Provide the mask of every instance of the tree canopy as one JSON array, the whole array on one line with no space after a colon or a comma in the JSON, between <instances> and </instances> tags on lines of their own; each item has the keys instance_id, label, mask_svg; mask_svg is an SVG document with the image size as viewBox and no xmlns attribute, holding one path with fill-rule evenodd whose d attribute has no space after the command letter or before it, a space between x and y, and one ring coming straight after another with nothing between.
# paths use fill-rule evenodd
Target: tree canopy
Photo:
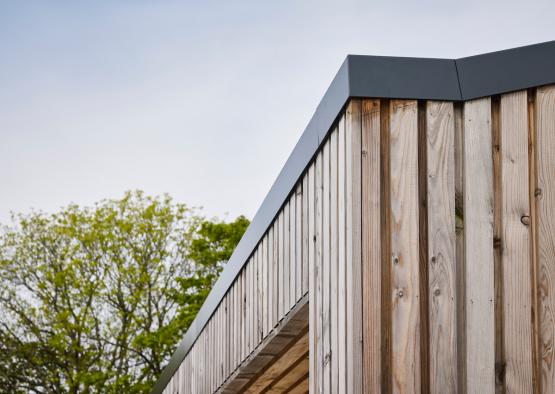
<instances>
[{"instance_id":1,"label":"tree canopy","mask_svg":"<svg viewBox=\"0 0 555 394\"><path fill-rule=\"evenodd\" d=\"M3 227L0 236L0 362L0 391L12 393L34 392L39 393L145 393L149 391L184 333L191 323L219 274L250 222L242 216L230 222L201 217L200 211L175 202L169 196L149 197L140 192L129 192L121 200L105 200L89 208L72 205L54 214L35 212L13 216L12 223Z\"/></svg>"}]
</instances>

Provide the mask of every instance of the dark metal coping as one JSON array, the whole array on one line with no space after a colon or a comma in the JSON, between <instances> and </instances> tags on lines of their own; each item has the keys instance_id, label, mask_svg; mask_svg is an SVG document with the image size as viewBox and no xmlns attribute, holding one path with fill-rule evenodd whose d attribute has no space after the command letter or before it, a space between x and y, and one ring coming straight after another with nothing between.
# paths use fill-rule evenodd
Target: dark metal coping
<instances>
[{"instance_id":1,"label":"dark metal coping","mask_svg":"<svg viewBox=\"0 0 555 394\"><path fill-rule=\"evenodd\" d=\"M378 98L462 101L555 83L555 41L458 59L438 59L348 55L325 94L306 128L223 271L180 344L154 386L153 393L160 394L176 371L240 271L247 261L312 159L338 116L350 98L374 97Z\"/></svg>"}]
</instances>

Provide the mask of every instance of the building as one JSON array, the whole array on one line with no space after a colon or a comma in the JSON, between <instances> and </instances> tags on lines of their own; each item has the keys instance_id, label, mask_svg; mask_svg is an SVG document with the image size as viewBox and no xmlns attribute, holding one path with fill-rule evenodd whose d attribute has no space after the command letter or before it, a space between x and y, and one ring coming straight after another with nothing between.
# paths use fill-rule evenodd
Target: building
<instances>
[{"instance_id":1,"label":"building","mask_svg":"<svg viewBox=\"0 0 555 394\"><path fill-rule=\"evenodd\" d=\"M204 306L155 386L154 393L323 392L366 393L434 393L555 392L555 84L555 41L456 60L362 56L347 57Z\"/></svg>"}]
</instances>

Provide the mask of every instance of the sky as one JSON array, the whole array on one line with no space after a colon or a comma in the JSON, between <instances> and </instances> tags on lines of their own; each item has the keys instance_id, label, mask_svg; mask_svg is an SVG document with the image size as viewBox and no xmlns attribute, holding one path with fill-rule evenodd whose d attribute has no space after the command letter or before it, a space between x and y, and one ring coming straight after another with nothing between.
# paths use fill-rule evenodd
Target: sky
<instances>
[{"instance_id":1,"label":"sky","mask_svg":"<svg viewBox=\"0 0 555 394\"><path fill-rule=\"evenodd\" d=\"M66 1L0 0L0 223L9 223L10 212L55 211L71 203L90 205L105 198L121 198L126 190L140 189L151 195L167 193L177 201L203 208L204 215L232 219L241 213L252 219L347 54L456 58L555 39L555 1L350 1L172 1L156 0Z\"/></svg>"}]
</instances>

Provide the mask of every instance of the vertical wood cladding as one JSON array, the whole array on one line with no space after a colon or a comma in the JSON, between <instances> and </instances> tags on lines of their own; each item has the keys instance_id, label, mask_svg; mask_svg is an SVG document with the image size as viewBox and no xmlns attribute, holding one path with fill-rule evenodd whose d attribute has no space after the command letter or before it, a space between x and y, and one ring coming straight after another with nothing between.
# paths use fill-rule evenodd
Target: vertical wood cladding
<instances>
[{"instance_id":1,"label":"vertical wood cladding","mask_svg":"<svg viewBox=\"0 0 555 394\"><path fill-rule=\"evenodd\" d=\"M311 359L298 368L301 387L316 393L495 393L555 393L555 87L547 86L459 103L409 100L353 99L347 105L287 200L168 386L164 393L196 393L233 392L231 381L246 364L254 362L253 356L261 347L308 298L306 317L309 327L304 339ZM268 375L242 376L249 384L254 393ZM271 392L282 392L279 384Z\"/></svg>"}]
</instances>

